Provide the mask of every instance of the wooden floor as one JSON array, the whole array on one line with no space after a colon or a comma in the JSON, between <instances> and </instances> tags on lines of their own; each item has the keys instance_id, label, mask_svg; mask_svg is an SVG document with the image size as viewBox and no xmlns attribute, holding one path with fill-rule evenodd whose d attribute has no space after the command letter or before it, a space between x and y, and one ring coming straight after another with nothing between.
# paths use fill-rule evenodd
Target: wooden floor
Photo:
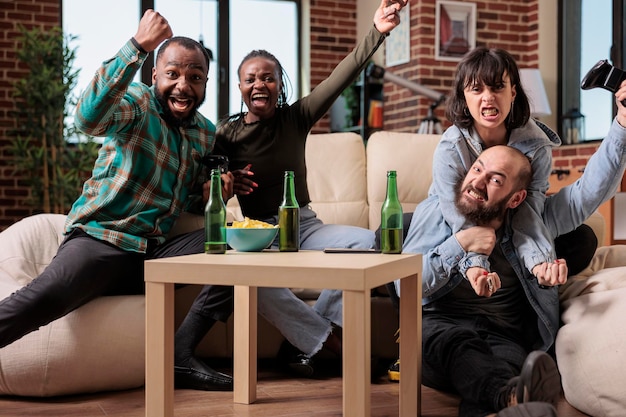
<instances>
[{"instance_id":1,"label":"wooden floor","mask_svg":"<svg viewBox=\"0 0 626 417\"><path fill-rule=\"evenodd\" d=\"M317 379L300 379L269 369L261 369L259 373L258 396L257 402L251 405L232 404L232 392L205 392L189 390L177 390L175 394L175 417L199 417L203 416L220 417L291 417L304 416L323 417L342 416L342 382L339 376L333 376ZM145 410L144 390L140 388L134 390L44 399L0 397L0 416L5 417L95 417L99 416L120 417L144 417ZM398 416L398 384L381 377L371 385L371 417ZM422 417L452 417L457 415L458 398L424 387L422 387ZM579 417L586 416L562 401L558 408L559 417Z\"/></svg>"}]
</instances>

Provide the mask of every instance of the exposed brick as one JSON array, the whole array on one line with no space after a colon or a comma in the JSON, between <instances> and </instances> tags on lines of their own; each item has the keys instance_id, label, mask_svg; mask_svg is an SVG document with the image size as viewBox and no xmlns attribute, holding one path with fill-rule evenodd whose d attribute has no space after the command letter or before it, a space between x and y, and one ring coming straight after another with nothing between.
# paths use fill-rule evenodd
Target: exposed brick
<instances>
[{"instance_id":1,"label":"exposed brick","mask_svg":"<svg viewBox=\"0 0 626 417\"><path fill-rule=\"evenodd\" d=\"M553 166L558 168L567 167L570 165L568 160L560 159L555 159L557 160L553 160Z\"/></svg>"},{"instance_id":2,"label":"exposed brick","mask_svg":"<svg viewBox=\"0 0 626 417\"><path fill-rule=\"evenodd\" d=\"M593 154L597 150L598 144L592 144L594 145L584 146L578 148L578 155L583 156L589 156Z\"/></svg>"},{"instance_id":3,"label":"exposed brick","mask_svg":"<svg viewBox=\"0 0 626 417\"><path fill-rule=\"evenodd\" d=\"M577 149L573 147L568 147L570 148L561 148L561 155L564 157L569 157L576 156L577 154Z\"/></svg>"}]
</instances>

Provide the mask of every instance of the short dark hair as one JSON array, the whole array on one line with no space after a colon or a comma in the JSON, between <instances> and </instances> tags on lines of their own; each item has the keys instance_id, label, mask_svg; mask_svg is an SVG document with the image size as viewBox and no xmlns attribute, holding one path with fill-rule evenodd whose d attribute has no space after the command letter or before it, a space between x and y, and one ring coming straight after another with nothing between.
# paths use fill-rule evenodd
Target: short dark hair
<instances>
[{"instance_id":1,"label":"short dark hair","mask_svg":"<svg viewBox=\"0 0 626 417\"><path fill-rule=\"evenodd\" d=\"M187 37L180 36L176 36L168 39L163 42L159 48L156 57L156 61L158 62L164 51L172 44L177 44L188 50L193 50L195 49L201 52L205 58L207 66L207 73L210 67L210 61L211 59L208 50L201 44L199 42Z\"/></svg>"},{"instance_id":2,"label":"short dark hair","mask_svg":"<svg viewBox=\"0 0 626 417\"><path fill-rule=\"evenodd\" d=\"M453 90L447 99L446 116L450 122L462 128L468 128L472 126L474 121L468 110L464 94L465 88L473 84L481 84L491 87L495 87L502 84L504 73L508 74L511 83L516 89L516 95L513 108L507 118L507 128L512 129L520 127L526 124L530 117L530 107L527 95L521 85L518 67L512 55L505 50L497 48L477 47L465 55L458 65Z\"/></svg>"}]
</instances>

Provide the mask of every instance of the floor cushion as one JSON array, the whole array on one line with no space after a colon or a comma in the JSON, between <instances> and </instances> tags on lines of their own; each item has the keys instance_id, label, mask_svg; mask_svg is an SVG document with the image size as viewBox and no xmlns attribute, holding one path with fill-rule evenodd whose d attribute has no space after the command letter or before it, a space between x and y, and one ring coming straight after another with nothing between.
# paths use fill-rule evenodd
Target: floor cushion
<instances>
[{"instance_id":1,"label":"floor cushion","mask_svg":"<svg viewBox=\"0 0 626 417\"><path fill-rule=\"evenodd\" d=\"M29 334L0 350L0 394L42 397L135 388L143 385L145 365L144 344L145 305L143 296L115 296L96 299L73 312ZM26 218L12 225L0 234L0 300L29 282L45 268L55 254L61 241L65 215L41 214Z\"/></svg>"},{"instance_id":2,"label":"floor cushion","mask_svg":"<svg viewBox=\"0 0 626 417\"><path fill-rule=\"evenodd\" d=\"M561 373L565 397L571 405L592 416L623 416L626 407L626 245L613 245L599 248L590 265L578 275L570 278L568 283L561 288L562 321L563 325L557 336L556 345L557 362Z\"/></svg>"}]
</instances>

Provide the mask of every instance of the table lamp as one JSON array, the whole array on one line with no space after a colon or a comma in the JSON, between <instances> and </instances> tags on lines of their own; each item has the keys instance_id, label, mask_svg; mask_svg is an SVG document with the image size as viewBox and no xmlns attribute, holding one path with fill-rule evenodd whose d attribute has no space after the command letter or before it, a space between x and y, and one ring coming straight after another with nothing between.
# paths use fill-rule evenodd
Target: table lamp
<instances>
[{"instance_id":1,"label":"table lamp","mask_svg":"<svg viewBox=\"0 0 626 417\"><path fill-rule=\"evenodd\" d=\"M551 109L539 69L533 68L524 68L520 70L521 84L528 98L532 117L538 117L547 116L551 114Z\"/></svg>"}]
</instances>

